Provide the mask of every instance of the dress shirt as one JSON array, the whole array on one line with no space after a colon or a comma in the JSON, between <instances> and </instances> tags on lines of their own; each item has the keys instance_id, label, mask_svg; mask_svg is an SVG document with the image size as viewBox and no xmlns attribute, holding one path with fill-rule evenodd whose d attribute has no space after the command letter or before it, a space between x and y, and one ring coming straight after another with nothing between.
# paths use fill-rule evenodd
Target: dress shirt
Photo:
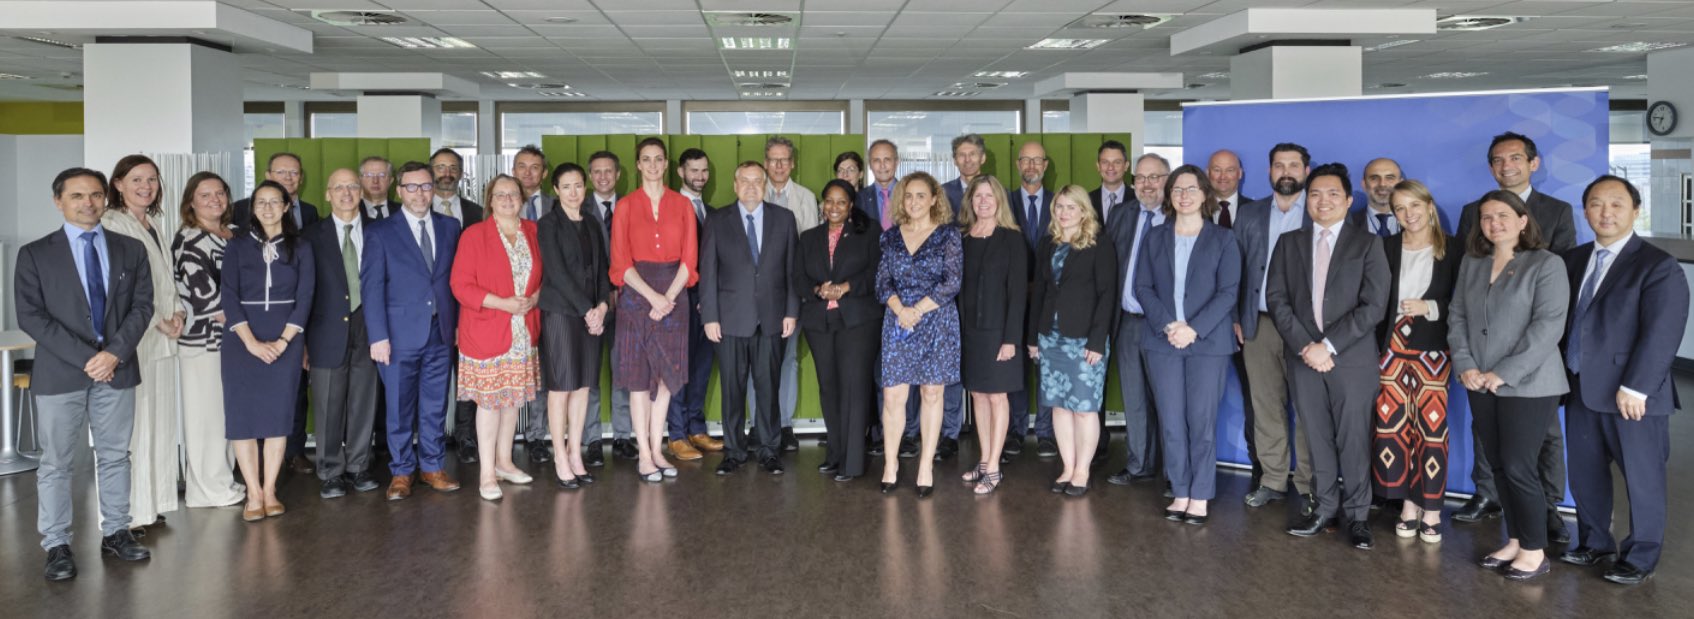
<instances>
[{"instance_id":1,"label":"dress shirt","mask_svg":"<svg viewBox=\"0 0 1694 619\"><path fill-rule=\"evenodd\" d=\"M603 196L597 193L592 193L591 198L597 210L600 220L609 226L611 222L614 211L619 199L615 194L611 195Z\"/></svg>"},{"instance_id":2,"label":"dress shirt","mask_svg":"<svg viewBox=\"0 0 1694 619\"><path fill-rule=\"evenodd\" d=\"M1345 224L1345 219L1330 226L1320 226L1314 221L1312 231L1312 247L1311 264L1315 266L1320 244L1324 243L1323 232L1328 230L1328 245L1327 250L1331 257L1328 267L1332 271L1340 266L1334 262L1335 250L1339 243L1339 236ZM1331 355L1335 355L1337 350L1326 336L1322 342ZM1320 331L1325 325L1319 324ZM1326 281L1328 272L1324 274ZM1314 281L1317 274L1313 273Z\"/></svg>"},{"instance_id":3,"label":"dress shirt","mask_svg":"<svg viewBox=\"0 0 1694 619\"><path fill-rule=\"evenodd\" d=\"M1267 260L1273 255L1279 237L1287 232L1299 229L1304 222L1305 198L1303 192L1296 195L1292 205L1285 213L1276 205L1274 196L1271 200L1267 230L1268 238L1266 249ZM1270 270L1267 266L1261 279L1260 295L1257 309L1261 312L1268 312L1265 293L1268 286L1268 277Z\"/></svg>"},{"instance_id":4,"label":"dress shirt","mask_svg":"<svg viewBox=\"0 0 1694 619\"><path fill-rule=\"evenodd\" d=\"M1165 222L1165 216L1159 207L1148 208L1143 204L1138 216L1138 222L1133 245L1129 249L1131 253L1123 289L1123 294L1120 305L1124 311L1139 315L1144 313L1143 308L1134 295L1134 280L1138 258L1146 232L1154 227Z\"/></svg>"},{"instance_id":5,"label":"dress shirt","mask_svg":"<svg viewBox=\"0 0 1694 619\"><path fill-rule=\"evenodd\" d=\"M1371 234L1384 237L1399 233L1401 229L1397 219L1393 214L1391 209L1388 213L1379 212L1367 204L1364 211L1367 229ZM1384 224L1381 215L1386 215L1386 224L1388 231L1386 235L1379 232Z\"/></svg>"},{"instance_id":6,"label":"dress shirt","mask_svg":"<svg viewBox=\"0 0 1694 619\"><path fill-rule=\"evenodd\" d=\"M351 222L342 221L338 216L331 214L330 219L337 235L337 248L346 245L349 232L346 226L351 223L352 242L356 253L355 257L362 260L363 242L362 217L355 215ZM416 224L410 224L415 228Z\"/></svg>"},{"instance_id":7,"label":"dress shirt","mask_svg":"<svg viewBox=\"0 0 1694 619\"><path fill-rule=\"evenodd\" d=\"M452 196L444 197L437 193L433 198L433 210L438 213L454 218L462 224L464 223L464 215L460 197L456 194Z\"/></svg>"},{"instance_id":8,"label":"dress shirt","mask_svg":"<svg viewBox=\"0 0 1694 619\"><path fill-rule=\"evenodd\" d=\"M1174 292L1173 297L1175 314L1178 321L1186 323L1186 279L1191 256L1199 235L1189 236L1175 234L1175 261L1173 266L1174 276Z\"/></svg>"},{"instance_id":9,"label":"dress shirt","mask_svg":"<svg viewBox=\"0 0 1694 619\"><path fill-rule=\"evenodd\" d=\"M440 246L437 241L433 225L429 223L420 227L419 222L430 222L430 216L426 213L423 217L416 216L404 207L400 209L404 215L407 226L420 252L422 247L422 239L421 234L428 234L431 247L439 251ZM437 260L436 255L429 258L432 262Z\"/></svg>"},{"instance_id":10,"label":"dress shirt","mask_svg":"<svg viewBox=\"0 0 1694 619\"><path fill-rule=\"evenodd\" d=\"M694 193L686 189L682 189L678 191L689 200L693 207L697 220L703 222L710 210L705 204L703 196Z\"/></svg>"},{"instance_id":11,"label":"dress shirt","mask_svg":"<svg viewBox=\"0 0 1694 619\"><path fill-rule=\"evenodd\" d=\"M381 200L374 202L361 198L361 208L374 219L383 219L394 214L388 210L388 204L386 200Z\"/></svg>"},{"instance_id":12,"label":"dress shirt","mask_svg":"<svg viewBox=\"0 0 1694 619\"><path fill-rule=\"evenodd\" d=\"M892 191L898 179L891 181L885 185L873 182L871 189L874 193L878 209L878 218L884 232L894 226L894 216L889 211L892 195Z\"/></svg>"},{"instance_id":13,"label":"dress shirt","mask_svg":"<svg viewBox=\"0 0 1694 619\"><path fill-rule=\"evenodd\" d=\"M1218 200L1220 204L1227 203L1232 218L1232 222L1239 219L1239 209L1242 204L1239 192L1226 196L1220 196ZM1223 210L1221 207L1218 212L1214 213L1212 219L1213 223L1218 223Z\"/></svg>"},{"instance_id":14,"label":"dress shirt","mask_svg":"<svg viewBox=\"0 0 1694 619\"><path fill-rule=\"evenodd\" d=\"M1102 204L1098 205L1101 211L1101 224L1103 228L1105 221L1110 218L1111 208L1125 204L1125 196L1128 186L1127 184L1120 184L1116 190L1109 190L1102 185L1100 189Z\"/></svg>"},{"instance_id":15,"label":"dress shirt","mask_svg":"<svg viewBox=\"0 0 1694 619\"><path fill-rule=\"evenodd\" d=\"M764 216L763 203L756 204L750 212L745 204L737 203L738 226L745 229L747 216L752 216L753 220L755 235L753 239L755 247L764 248L763 234L764 230L763 222Z\"/></svg>"},{"instance_id":16,"label":"dress shirt","mask_svg":"<svg viewBox=\"0 0 1694 619\"><path fill-rule=\"evenodd\" d=\"M84 242L81 237L86 232L95 232L93 244L100 263L101 273L105 275L104 281L105 287L109 293L111 272L107 240L103 226L97 223L91 230L85 230L67 222L63 226L63 230L70 242L70 247L78 274L84 290L86 299L89 292L87 285L88 266L85 260L85 251Z\"/></svg>"},{"instance_id":17,"label":"dress shirt","mask_svg":"<svg viewBox=\"0 0 1694 619\"><path fill-rule=\"evenodd\" d=\"M624 274L637 262L667 263L680 261L686 266L688 274L686 285L693 286L697 281L698 224L695 218L686 216L692 213L692 205L679 193L668 189L661 195L657 218L654 218L654 208L645 191L636 191L624 197L616 207L620 215L613 220L610 241L610 279L615 287L625 286ZM647 282L657 290L664 291L670 282Z\"/></svg>"}]
</instances>

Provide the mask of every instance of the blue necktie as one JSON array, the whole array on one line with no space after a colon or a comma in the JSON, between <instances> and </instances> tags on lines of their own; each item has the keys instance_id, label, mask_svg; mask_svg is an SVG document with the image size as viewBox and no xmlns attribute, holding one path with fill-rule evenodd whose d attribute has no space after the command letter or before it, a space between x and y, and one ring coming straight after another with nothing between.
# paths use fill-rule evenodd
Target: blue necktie
<instances>
[{"instance_id":1,"label":"blue necktie","mask_svg":"<svg viewBox=\"0 0 1694 619\"><path fill-rule=\"evenodd\" d=\"M1389 226L1389 218L1392 216L1388 214L1374 214L1377 221L1377 236L1384 238L1391 236L1391 232Z\"/></svg>"},{"instance_id":2,"label":"blue necktie","mask_svg":"<svg viewBox=\"0 0 1694 619\"><path fill-rule=\"evenodd\" d=\"M1027 195L1028 211L1028 215L1026 220L1028 229L1026 233L1029 242L1032 247L1036 245L1041 237L1039 229L1039 207L1036 195Z\"/></svg>"},{"instance_id":3,"label":"blue necktie","mask_svg":"<svg viewBox=\"0 0 1694 619\"><path fill-rule=\"evenodd\" d=\"M425 260L427 270L433 275L435 264L434 248L426 227L429 222L428 218L418 223L419 235L419 244Z\"/></svg>"},{"instance_id":4,"label":"blue necktie","mask_svg":"<svg viewBox=\"0 0 1694 619\"><path fill-rule=\"evenodd\" d=\"M751 250L753 264L756 268L759 264L760 248L759 244L753 216L749 213L746 217L747 225L746 232Z\"/></svg>"},{"instance_id":5,"label":"blue necktie","mask_svg":"<svg viewBox=\"0 0 1694 619\"><path fill-rule=\"evenodd\" d=\"M106 310L106 295L103 271L95 244L97 233L93 231L85 231L80 237L84 244L84 256L87 294L91 312L91 322L97 341L104 341L104 321Z\"/></svg>"},{"instance_id":6,"label":"blue necktie","mask_svg":"<svg viewBox=\"0 0 1694 619\"><path fill-rule=\"evenodd\" d=\"M1610 254L1609 250L1603 248L1596 251L1594 267L1582 286L1571 323L1571 331L1567 342L1566 361L1567 366L1574 374L1579 372L1581 336L1581 323L1591 303L1607 260Z\"/></svg>"},{"instance_id":7,"label":"blue necktie","mask_svg":"<svg viewBox=\"0 0 1694 619\"><path fill-rule=\"evenodd\" d=\"M537 204L540 195L539 191L536 195L531 197L527 202L523 216L523 219L533 221L538 219Z\"/></svg>"}]
</instances>

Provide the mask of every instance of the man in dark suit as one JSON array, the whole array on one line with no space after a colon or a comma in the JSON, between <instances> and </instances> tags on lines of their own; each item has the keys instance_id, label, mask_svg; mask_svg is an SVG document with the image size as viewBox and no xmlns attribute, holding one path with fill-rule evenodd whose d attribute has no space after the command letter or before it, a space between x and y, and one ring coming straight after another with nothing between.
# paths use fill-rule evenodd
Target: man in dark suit
<instances>
[{"instance_id":1,"label":"man in dark suit","mask_svg":"<svg viewBox=\"0 0 1694 619\"><path fill-rule=\"evenodd\" d=\"M359 280L372 356L385 387L387 437L393 476L386 495L390 501L410 497L414 471L422 470L421 481L441 492L456 491L460 486L444 472L444 410L458 308L449 286L451 266L461 228L456 220L433 212L430 207L435 183L431 169L419 161L403 164L399 174L403 210L395 216L372 224L366 235ZM411 443L415 426L418 444L416 454Z\"/></svg>"},{"instance_id":2,"label":"man in dark suit","mask_svg":"<svg viewBox=\"0 0 1694 619\"><path fill-rule=\"evenodd\" d=\"M1124 469L1107 477L1108 482L1117 485L1128 485L1135 481L1155 478L1160 468L1160 439L1158 422L1149 389L1149 377L1143 367L1140 343L1144 330L1145 311L1134 295L1134 275L1142 240L1149 229L1166 221L1161 209L1164 199L1164 184L1170 170L1169 162L1155 153L1146 153L1136 159L1132 181L1136 196L1107 228L1117 249L1118 267L1117 314L1112 355L1118 369L1119 387L1124 407L1127 460ZM1101 440L1110 442L1103 431ZM1108 450L1098 449L1097 454Z\"/></svg>"},{"instance_id":3,"label":"man in dark suit","mask_svg":"<svg viewBox=\"0 0 1694 619\"><path fill-rule=\"evenodd\" d=\"M1577 504L1578 547L1560 555L1560 560L1579 565L1594 565L1611 555L1617 558L1602 576L1610 582L1637 585L1654 574L1665 538L1669 417L1679 406L1671 369L1689 312L1689 289L1681 268L1672 256L1635 236L1632 231L1640 206L1640 192L1626 180L1608 174L1588 185L1583 198L1585 217L1597 236L1594 242L1577 247L1565 255L1573 298L1563 349L1571 390L1566 405L1571 489ZM1611 534L1614 461L1623 477L1629 503L1630 535L1618 545Z\"/></svg>"},{"instance_id":4,"label":"man in dark suit","mask_svg":"<svg viewBox=\"0 0 1694 619\"><path fill-rule=\"evenodd\" d=\"M958 174L956 178L943 184L943 190L956 216L964 200L964 191L975 177L981 174L981 168L986 159L986 149L984 140L979 134L971 133L955 137L951 143L952 155Z\"/></svg>"},{"instance_id":5,"label":"man in dark suit","mask_svg":"<svg viewBox=\"0 0 1694 619\"><path fill-rule=\"evenodd\" d=\"M718 452L724 449L723 441L712 438L707 432L705 408L714 355L712 342L706 338L700 314L700 286L688 288L689 332L689 380L685 387L673 396L667 416L668 448L673 456L686 462L703 459L703 452ZM704 245L707 218L713 209L706 204L703 191L710 179L710 162L705 152L697 148L690 148L680 153L677 174L682 181L679 191L691 204L696 218L699 247Z\"/></svg>"},{"instance_id":6,"label":"man in dark suit","mask_svg":"<svg viewBox=\"0 0 1694 619\"><path fill-rule=\"evenodd\" d=\"M150 269L142 242L120 235L106 233L100 223L106 200L107 183L101 172L74 167L59 173L52 183L53 199L66 224L20 250L15 271L15 300L19 327L37 342L33 380L42 455L37 476L39 530L47 556L44 575L51 582L75 577L76 569L70 548L73 504L72 467L76 451L93 439L102 533L101 551L131 562L151 557L130 531L130 479L129 448L132 436L136 385L140 380L135 347L150 323L153 307Z\"/></svg>"},{"instance_id":7,"label":"man in dark suit","mask_svg":"<svg viewBox=\"0 0 1694 619\"><path fill-rule=\"evenodd\" d=\"M1207 176L1217 193L1219 208L1213 219L1215 223L1227 228L1233 227L1241 207L1256 200L1239 193L1240 183L1244 174L1244 168L1237 154L1227 149L1221 149L1211 154L1207 167Z\"/></svg>"},{"instance_id":8,"label":"man in dark suit","mask_svg":"<svg viewBox=\"0 0 1694 619\"><path fill-rule=\"evenodd\" d=\"M1399 163L1389 158L1372 159L1364 168L1361 183L1366 199L1365 203L1354 207L1347 215L1348 224L1362 229L1381 238L1385 238L1401 232L1390 201L1394 186L1404 179Z\"/></svg>"},{"instance_id":9,"label":"man in dark suit","mask_svg":"<svg viewBox=\"0 0 1694 619\"><path fill-rule=\"evenodd\" d=\"M543 187L544 179L550 178L550 168L544 153L534 144L523 146L513 158L511 175L517 179L524 196L524 202L519 214L523 220L538 221L549 212L552 204ZM610 221L603 217L603 221Z\"/></svg>"},{"instance_id":10,"label":"man in dark suit","mask_svg":"<svg viewBox=\"0 0 1694 619\"><path fill-rule=\"evenodd\" d=\"M380 382L371 357L359 277L360 259L366 229L373 223L360 209L358 176L353 170L342 168L330 174L325 196L331 207L331 215L305 231L305 239L313 245L317 287L306 332L308 371L317 442L317 473L321 483L320 498L329 499L345 496L350 488L364 493L380 487L370 473L371 448Z\"/></svg>"},{"instance_id":11,"label":"man in dark suit","mask_svg":"<svg viewBox=\"0 0 1694 619\"><path fill-rule=\"evenodd\" d=\"M1370 458L1372 404L1378 385L1379 350L1375 330L1388 305L1390 274L1380 239L1344 222L1353 195L1348 171L1341 164L1328 164L1314 168L1307 180L1307 206L1313 225L1284 235L1271 257L1266 297L1275 326L1283 340L1299 422L1307 427L1318 505L1303 522L1287 530L1291 534L1308 538L1323 531L1338 513L1347 516L1351 545L1366 550L1374 544L1368 521L1371 497Z\"/></svg>"},{"instance_id":12,"label":"man in dark suit","mask_svg":"<svg viewBox=\"0 0 1694 619\"><path fill-rule=\"evenodd\" d=\"M368 156L361 161L359 168L361 191L361 201L363 213L367 218L378 220L385 219L397 213L402 207L401 203L389 197L393 180L393 168L390 161L380 156Z\"/></svg>"},{"instance_id":13,"label":"man in dark suit","mask_svg":"<svg viewBox=\"0 0 1694 619\"><path fill-rule=\"evenodd\" d=\"M611 225L618 199L617 187L621 174L618 155L609 151L597 151L589 156L588 178L592 191L584 195L583 208L597 214L606 229L606 238L611 238ZM627 460L637 460L640 454L633 438L633 426L630 415L628 391L614 387L611 391L611 408L613 433L612 456ZM589 413L585 422L583 439L589 442L584 447L585 466L600 466L603 462L601 406L601 389L598 384L590 387L588 405ZM608 350L612 348L616 335L616 301L606 317L604 337ZM619 292L613 291L614 300Z\"/></svg>"},{"instance_id":14,"label":"man in dark suit","mask_svg":"<svg viewBox=\"0 0 1694 619\"><path fill-rule=\"evenodd\" d=\"M1507 132L1494 137L1490 145L1488 160L1492 174L1500 189L1510 191L1523 198L1531 216L1548 242L1548 250L1562 255L1575 246L1575 227L1571 204L1534 190L1531 185L1531 177L1540 167L1539 151L1531 138L1516 133ZM1563 433L1558 423L1549 425L1538 463L1548 504L1548 540L1552 545L1560 546L1570 543L1569 532L1556 507L1565 495L1566 466ZM1472 497L1452 518L1458 522L1475 522L1500 516L1502 512L1495 480L1477 437L1473 436L1473 466L1471 475L1476 489ZM1466 244L1479 219L1480 200L1463 206L1457 236L1462 246Z\"/></svg>"},{"instance_id":15,"label":"man in dark suit","mask_svg":"<svg viewBox=\"0 0 1694 619\"><path fill-rule=\"evenodd\" d=\"M1049 162L1043 144L1031 140L1021 145L1018 152L1017 162L1020 184L1019 188L1009 188L1007 199L1015 221L1022 232L1026 241L1033 252L1041 237L1046 235L1051 219L1051 205L1054 195L1044 187L1043 182Z\"/></svg>"},{"instance_id":16,"label":"man in dark suit","mask_svg":"<svg viewBox=\"0 0 1694 619\"><path fill-rule=\"evenodd\" d=\"M699 262L700 311L706 337L715 343L721 375L723 426L725 430L725 456L715 472L720 475L730 475L747 460L750 448L768 474L782 474L782 438L776 386L784 351L783 340L795 334L800 301L791 288L798 241L793 213L764 199L766 181L763 165L747 161L736 168L734 181L738 200L736 207L719 209L707 217L707 230ZM756 445L743 445L742 431L747 404L745 389L750 374L754 386Z\"/></svg>"},{"instance_id":17,"label":"man in dark suit","mask_svg":"<svg viewBox=\"0 0 1694 619\"><path fill-rule=\"evenodd\" d=\"M1096 165L1101 178L1101 186L1090 192L1091 203L1095 210L1102 229L1109 229L1116 207L1123 205L1132 198L1125 182L1125 174L1129 171L1127 149L1120 141L1106 139L1098 149Z\"/></svg>"},{"instance_id":18,"label":"man in dark suit","mask_svg":"<svg viewBox=\"0 0 1694 619\"><path fill-rule=\"evenodd\" d=\"M484 214L482 206L469 198L461 196L460 182L463 176L462 156L450 148L441 148L432 154L429 163L435 177L435 191L432 202L434 212L457 219L464 228L482 221ZM467 464L479 462L474 424L476 403L466 400L455 402L453 442L457 445L457 454L460 461ZM533 431L536 415L530 415L531 423L525 431L527 437ZM536 441L532 440L528 452L533 459L535 455L534 445Z\"/></svg>"},{"instance_id":19,"label":"man in dark suit","mask_svg":"<svg viewBox=\"0 0 1694 619\"><path fill-rule=\"evenodd\" d=\"M872 143L868 151L870 168L873 175L873 183L857 192L857 207L884 231L895 226L893 214L885 212L891 205L894 198L892 193L898 180L897 173L899 158L896 146L890 140L880 139Z\"/></svg>"}]
</instances>

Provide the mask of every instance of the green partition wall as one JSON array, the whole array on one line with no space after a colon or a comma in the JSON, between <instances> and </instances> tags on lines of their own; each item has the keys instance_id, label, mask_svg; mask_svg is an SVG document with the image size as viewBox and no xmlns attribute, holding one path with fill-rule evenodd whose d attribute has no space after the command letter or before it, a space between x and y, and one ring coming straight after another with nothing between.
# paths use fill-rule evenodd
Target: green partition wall
<instances>
[{"instance_id":1,"label":"green partition wall","mask_svg":"<svg viewBox=\"0 0 1694 619\"><path fill-rule=\"evenodd\" d=\"M262 179L269 157L276 152L291 152L300 157L304 176L301 187L302 199L318 206L321 215L329 213L325 193L327 174L339 168L356 169L360 161L369 156L382 156L393 162L396 168L406 161L426 162L431 152L430 139L424 138L256 138L254 142L255 179Z\"/></svg>"}]
</instances>

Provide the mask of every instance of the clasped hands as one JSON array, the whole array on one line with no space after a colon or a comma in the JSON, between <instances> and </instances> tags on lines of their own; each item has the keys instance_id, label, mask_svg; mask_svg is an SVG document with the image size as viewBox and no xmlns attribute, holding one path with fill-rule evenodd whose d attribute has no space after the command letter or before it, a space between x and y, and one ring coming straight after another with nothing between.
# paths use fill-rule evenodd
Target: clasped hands
<instances>
[{"instance_id":1,"label":"clasped hands","mask_svg":"<svg viewBox=\"0 0 1694 619\"><path fill-rule=\"evenodd\" d=\"M1334 369L1334 362L1333 357L1322 341L1311 343L1301 350L1300 357L1312 369L1320 373L1328 373Z\"/></svg>"},{"instance_id":2,"label":"clasped hands","mask_svg":"<svg viewBox=\"0 0 1694 619\"><path fill-rule=\"evenodd\" d=\"M850 285L847 283L824 282L814 288L814 294L820 298L827 301L837 301L850 291Z\"/></svg>"},{"instance_id":3,"label":"clasped hands","mask_svg":"<svg viewBox=\"0 0 1694 619\"><path fill-rule=\"evenodd\" d=\"M538 303L538 294L527 296L497 297L491 301L485 302L484 306L515 315L524 315L535 308Z\"/></svg>"},{"instance_id":4,"label":"clasped hands","mask_svg":"<svg viewBox=\"0 0 1694 619\"><path fill-rule=\"evenodd\" d=\"M1472 391L1486 391L1490 393L1497 393L1498 388L1505 385L1505 381L1493 372L1483 372L1473 367L1462 372L1459 378L1466 389Z\"/></svg>"},{"instance_id":5,"label":"clasped hands","mask_svg":"<svg viewBox=\"0 0 1694 619\"><path fill-rule=\"evenodd\" d=\"M1164 332L1170 345L1179 350L1184 349L1193 344L1197 339L1198 335L1196 331L1186 323L1178 321L1170 323L1164 328Z\"/></svg>"}]
</instances>

